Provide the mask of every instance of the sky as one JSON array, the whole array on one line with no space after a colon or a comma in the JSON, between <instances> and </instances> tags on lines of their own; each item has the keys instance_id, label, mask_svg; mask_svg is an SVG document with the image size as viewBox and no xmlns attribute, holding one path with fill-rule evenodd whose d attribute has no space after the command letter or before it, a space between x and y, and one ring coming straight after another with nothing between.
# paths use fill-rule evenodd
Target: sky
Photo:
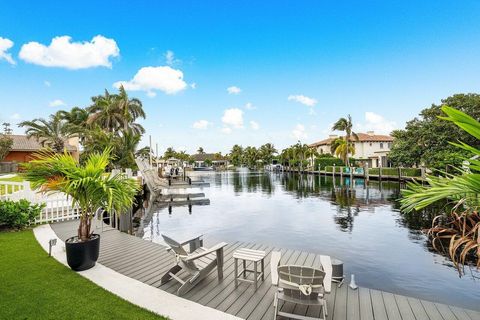
<instances>
[{"instance_id":1,"label":"sky","mask_svg":"<svg viewBox=\"0 0 480 320\"><path fill-rule=\"evenodd\" d=\"M234 144L258 146L269 141L281 149L297 142L312 143L328 136L335 120L351 114L356 132L373 130L378 134L401 128L421 110L455 93L480 92L480 1L473 1L212 1L83 1L76 4L58 1L14 2L0 0L0 122L11 122L16 133L23 133L23 129L15 127L18 122L48 115L75 106L87 107L91 102L90 98L107 90L114 92L121 83L131 96L141 99L148 118L140 122L147 130L141 145L147 145L149 134L161 153L169 146L192 153L202 146L206 152L228 152Z\"/></svg>"}]
</instances>

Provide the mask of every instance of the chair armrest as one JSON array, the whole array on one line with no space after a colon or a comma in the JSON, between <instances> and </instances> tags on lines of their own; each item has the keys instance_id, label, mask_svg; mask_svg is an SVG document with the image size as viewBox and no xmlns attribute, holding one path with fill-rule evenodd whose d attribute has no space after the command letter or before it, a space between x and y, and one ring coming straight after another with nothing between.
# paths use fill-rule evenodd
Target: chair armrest
<instances>
[{"instance_id":1,"label":"chair armrest","mask_svg":"<svg viewBox=\"0 0 480 320\"><path fill-rule=\"evenodd\" d=\"M320 262L325 273L325 277L323 283L326 294L331 292L332 274L332 265L330 256L322 255L320 255Z\"/></svg>"},{"instance_id":2,"label":"chair armrest","mask_svg":"<svg viewBox=\"0 0 480 320\"><path fill-rule=\"evenodd\" d=\"M200 258L204 256L212 253L222 249L228 244L224 242L221 242L210 248L209 248L205 251L195 254L190 255L183 259L186 262L195 260Z\"/></svg>"},{"instance_id":3,"label":"chair armrest","mask_svg":"<svg viewBox=\"0 0 480 320\"><path fill-rule=\"evenodd\" d=\"M277 270L278 266L280 263L281 256L281 252L277 251L273 251L271 255L271 264L270 262L271 270L271 277L272 285L278 286L278 274Z\"/></svg>"}]
</instances>

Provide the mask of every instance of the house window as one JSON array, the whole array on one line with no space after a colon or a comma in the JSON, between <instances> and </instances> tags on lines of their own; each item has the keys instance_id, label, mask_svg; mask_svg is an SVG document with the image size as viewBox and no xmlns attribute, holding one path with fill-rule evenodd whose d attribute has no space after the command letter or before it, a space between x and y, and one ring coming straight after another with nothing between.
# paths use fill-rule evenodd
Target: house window
<instances>
[{"instance_id":1,"label":"house window","mask_svg":"<svg viewBox=\"0 0 480 320\"><path fill-rule=\"evenodd\" d=\"M372 142L371 143L370 141L369 146L372 146Z\"/></svg>"},{"instance_id":2,"label":"house window","mask_svg":"<svg viewBox=\"0 0 480 320\"><path fill-rule=\"evenodd\" d=\"M382 142L380 144L380 149L383 149L384 146Z\"/></svg>"},{"instance_id":3,"label":"house window","mask_svg":"<svg viewBox=\"0 0 480 320\"><path fill-rule=\"evenodd\" d=\"M391 149L392 143L390 141L388 144L388 148Z\"/></svg>"}]
</instances>

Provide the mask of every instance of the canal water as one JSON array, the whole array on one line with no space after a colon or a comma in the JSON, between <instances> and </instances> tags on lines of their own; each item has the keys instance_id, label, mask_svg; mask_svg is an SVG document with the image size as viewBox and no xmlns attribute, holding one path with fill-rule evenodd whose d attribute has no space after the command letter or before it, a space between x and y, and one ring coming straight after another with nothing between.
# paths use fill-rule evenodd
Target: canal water
<instances>
[{"instance_id":1,"label":"canal water","mask_svg":"<svg viewBox=\"0 0 480 320\"><path fill-rule=\"evenodd\" d=\"M168 208L158 209L145 220L143 239L162 243L160 234L164 233L180 240L203 234L208 244L217 241L244 241L329 255L343 261L347 284L351 274L355 274L357 284L366 287L451 304L476 310L480 310L480 273L473 268L465 267L465 273L461 278L450 261L432 249L421 229L430 226L431 217L428 213L404 215L399 212L397 200L400 192L399 182L384 182L370 181L367 187L363 179L335 178L323 176L260 172L223 172L197 173L199 177L211 184L208 188L188 190L191 192L204 192L211 202L208 206L194 206L190 212L188 207L174 207L170 213Z\"/></svg>"}]
</instances>

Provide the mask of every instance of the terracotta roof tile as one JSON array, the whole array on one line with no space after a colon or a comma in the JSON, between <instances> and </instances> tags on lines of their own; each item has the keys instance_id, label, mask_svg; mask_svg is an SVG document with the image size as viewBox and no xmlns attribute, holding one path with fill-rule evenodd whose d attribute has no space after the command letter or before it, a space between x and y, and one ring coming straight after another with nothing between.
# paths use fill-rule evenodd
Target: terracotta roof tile
<instances>
[{"instance_id":1,"label":"terracotta roof tile","mask_svg":"<svg viewBox=\"0 0 480 320\"><path fill-rule=\"evenodd\" d=\"M379 135L373 134L373 135L365 133L357 133L359 140L357 141L362 142L392 142L394 138L388 135ZM308 146L313 147L315 147L323 145L330 145L332 141L336 139L337 138L329 138L313 143ZM350 139L353 141L353 138Z\"/></svg>"}]
</instances>

